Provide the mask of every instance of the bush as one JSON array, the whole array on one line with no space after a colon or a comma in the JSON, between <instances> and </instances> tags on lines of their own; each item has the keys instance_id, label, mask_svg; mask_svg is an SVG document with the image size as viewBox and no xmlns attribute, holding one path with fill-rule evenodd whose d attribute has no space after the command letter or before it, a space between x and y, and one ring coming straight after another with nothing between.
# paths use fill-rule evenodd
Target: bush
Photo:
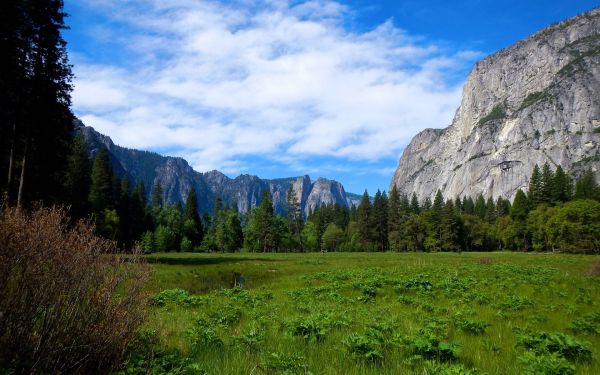
<instances>
[{"instance_id":1,"label":"bush","mask_svg":"<svg viewBox=\"0 0 600 375\"><path fill-rule=\"evenodd\" d=\"M542 355L555 354L570 361L574 361L578 360L585 361L589 361L592 357L592 353L588 347L590 343L581 341L571 336L558 332L554 333L542 332L535 332L531 333L522 333L517 335L517 344L533 352L538 356Z\"/></svg>"},{"instance_id":2,"label":"bush","mask_svg":"<svg viewBox=\"0 0 600 375\"><path fill-rule=\"evenodd\" d=\"M68 227L65 211L59 208L39 208L30 213L17 209L7 209L0 219L0 349L0 368L10 369L16 373L106 373L121 364L126 350L143 318L145 299L142 291L148 272L136 254L128 256L119 255L114 242L95 236L93 226L82 220Z\"/></svg>"}]
</instances>

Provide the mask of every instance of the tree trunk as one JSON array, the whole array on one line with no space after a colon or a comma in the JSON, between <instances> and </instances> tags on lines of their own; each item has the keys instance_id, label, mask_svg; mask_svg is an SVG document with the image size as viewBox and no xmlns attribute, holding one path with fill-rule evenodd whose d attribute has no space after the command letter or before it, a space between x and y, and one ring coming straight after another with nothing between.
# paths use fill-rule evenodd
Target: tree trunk
<instances>
[{"instance_id":1,"label":"tree trunk","mask_svg":"<svg viewBox=\"0 0 600 375\"><path fill-rule=\"evenodd\" d=\"M8 174L7 178L7 182L6 197L7 203L9 202L10 198L10 194L12 182L13 169L14 161L14 146L15 142L16 124L17 123L13 122L13 132L11 142L9 158Z\"/></svg>"},{"instance_id":2,"label":"tree trunk","mask_svg":"<svg viewBox=\"0 0 600 375\"><path fill-rule=\"evenodd\" d=\"M27 142L25 145L22 162L21 165L21 171L19 185L17 200L17 208L21 208L24 182L26 164L27 148Z\"/></svg>"}]
</instances>

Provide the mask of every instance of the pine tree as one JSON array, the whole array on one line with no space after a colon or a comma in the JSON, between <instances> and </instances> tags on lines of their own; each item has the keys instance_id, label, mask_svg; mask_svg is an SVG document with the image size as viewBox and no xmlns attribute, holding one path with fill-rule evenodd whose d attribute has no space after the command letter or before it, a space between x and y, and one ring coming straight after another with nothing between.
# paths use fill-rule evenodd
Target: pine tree
<instances>
[{"instance_id":1,"label":"pine tree","mask_svg":"<svg viewBox=\"0 0 600 375\"><path fill-rule=\"evenodd\" d=\"M528 196L528 200L533 207L537 206L541 202L542 178L539 166L536 164L534 167L530 180L529 185Z\"/></svg>"},{"instance_id":2,"label":"pine tree","mask_svg":"<svg viewBox=\"0 0 600 375\"><path fill-rule=\"evenodd\" d=\"M73 140L67 162L67 171L64 185L65 194L64 201L71 205L70 213L73 218L82 218L89 214L89 208L88 197L90 190L91 178L90 180L91 168L91 163L88 154L88 147L82 135L78 135Z\"/></svg>"},{"instance_id":3,"label":"pine tree","mask_svg":"<svg viewBox=\"0 0 600 375\"><path fill-rule=\"evenodd\" d=\"M134 188L129 199L129 217L131 218L130 229L130 239L133 241L139 240L144 232L152 228L151 219L146 210L146 200L145 187L143 182L139 182Z\"/></svg>"},{"instance_id":4,"label":"pine tree","mask_svg":"<svg viewBox=\"0 0 600 375\"><path fill-rule=\"evenodd\" d=\"M475 204L472 198L470 197L464 197L463 200L463 212L464 214L475 215Z\"/></svg>"},{"instance_id":5,"label":"pine tree","mask_svg":"<svg viewBox=\"0 0 600 375\"><path fill-rule=\"evenodd\" d=\"M576 182L574 199L594 199L599 200L600 198L599 189L595 179L594 173L590 169L583 174Z\"/></svg>"},{"instance_id":6,"label":"pine tree","mask_svg":"<svg viewBox=\"0 0 600 375\"><path fill-rule=\"evenodd\" d=\"M7 109L0 111L2 142L2 169L8 172L6 191L9 200L20 205L28 201L40 199L47 202L55 202L62 198L73 123L73 116L70 110L71 70L67 57L66 44L61 35L61 30L66 28L64 21L63 4L61 0L18 1L7 0L1 4L0 48L3 54L0 72L0 101Z\"/></svg>"},{"instance_id":7,"label":"pine tree","mask_svg":"<svg viewBox=\"0 0 600 375\"><path fill-rule=\"evenodd\" d=\"M521 223L525 223L530 208L530 204L528 198L524 192L520 188L517 192L511 208L510 215L512 219L517 221Z\"/></svg>"},{"instance_id":8,"label":"pine tree","mask_svg":"<svg viewBox=\"0 0 600 375\"><path fill-rule=\"evenodd\" d=\"M494 223L496 219L497 215L496 208L493 198L490 196L487 201L486 204L486 211L484 219L487 223Z\"/></svg>"},{"instance_id":9,"label":"pine tree","mask_svg":"<svg viewBox=\"0 0 600 375\"><path fill-rule=\"evenodd\" d=\"M438 224L441 219L443 213L444 205L444 199L442 194L440 190L438 190L435 196L432 208L433 214L434 212L434 217Z\"/></svg>"},{"instance_id":10,"label":"pine tree","mask_svg":"<svg viewBox=\"0 0 600 375\"><path fill-rule=\"evenodd\" d=\"M193 186L190 191L186 200L184 212L184 220L188 220L192 224L190 233L185 234L187 238L191 241L193 246L198 246L201 244L204 234L202 224L198 210L198 201L196 191Z\"/></svg>"},{"instance_id":11,"label":"pine tree","mask_svg":"<svg viewBox=\"0 0 600 375\"><path fill-rule=\"evenodd\" d=\"M373 211L373 225L374 239L377 243L379 251L386 251L388 246L388 204L387 195L378 190L374 198Z\"/></svg>"},{"instance_id":12,"label":"pine tree","mask_svg":"<svg viewBox=\"0 0 600 375\"><path fill-rule=\"evenodd\" d=\"M442 250L447 251L455 251L459 250L460 229L460 221L458 215L456 215L453 201L448 199L442 209L441 224L440 222L441 242Z\"/></svg>"},{"instance_id":13,"label":"pine tree","mask_svg":"<svg viewBox=\"0 0 600 375\"><path fill-rule=\"evenodd\" d=\"M368 193L366 189L360 201L357 211L357 221L360 238L363 243L368 243L373 241L373 227L372 208Z\"/></svg>"},{"instance_id":14,"label":"pine tree","mask_svg":"<svg viewBox=\"0 0 600 375\"><path fill-rule=\"evenodd\" d=\"M573 187L570 179L568 175L564 171L560 165L558 165L555 172L554 177L553 189L552 194L552 200L555 202L565 202L571 199Z\"/></svg>"},{"instance_id":15,"label":"pine tree","mask_svg":"<svg viewBox=\"0 0 600 375\"><path fill-rule=\"evenodd\" d=\"M152 196L151 201L153 209L154 208L159 208L163 206L163 193L161 184L159 180L157 179L154 186L152 190Z\"/></svg>"},{"instance_id":16,"label":"pine tree","mask_svg":"<svg viewBox=\"0 0 600 375\"><path fill-rule=\"evenodd\" d=\"M410 208L412 213L415 214L419 214L420 212L420 208L417 196L416 197L416 193L413 192L410 203Z\"/></svg>"},{"instance_id":17,"label":"pine tree","mask_svg":"<svg viewBox=\"0 0 600 375\"><path fill-rule=\"evenodd\" d=\"M482 194L479 194L477 198L476 199L474 206L474 214L480 218L480 219L485 220L485 217L487 210L486 202Z\"/></svg>"},{"instance_id":18,"label":"pine tree","mask_svg":"<svg viewBox=\"0 0 600 375\"><path fill-rule=\"evenodd\" d=\"M542 168L541 181L541 185L539 197L540 202L549 204L553 203L553 193L555 190L554 181L555 183L555 177L547 161Z\"/></svg>"},{"instance_id":19,"label":"pine tree","mask_svg":"<svg viewBox=\"0 0 600 375\"><path fill-rule=\"evenodd\" d=\"M103 146L99 151L95 158L92 166L90 191L88 199L93 210L97 213L101 212L105 209L112 208L113 196L112 190L113 188L113 177L112 166L107 149Z\"/></svg>"}]
</instances>

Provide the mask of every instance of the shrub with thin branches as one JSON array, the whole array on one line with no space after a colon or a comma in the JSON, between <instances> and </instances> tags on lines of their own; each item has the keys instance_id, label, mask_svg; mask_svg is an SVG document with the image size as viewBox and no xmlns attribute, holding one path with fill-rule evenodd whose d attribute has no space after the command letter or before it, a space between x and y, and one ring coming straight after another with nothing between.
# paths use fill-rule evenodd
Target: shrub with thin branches
<instances>
[{"instance_id":1,"label":"shrub with thin branches","mask_svg":"<svg viewBox=\"0 0 600 375\"><path fill-rule=\"evenodd\" d=\"M0 367L19 373L107 373L120 364L127 347L144 317L145 298L143 288L148 275L148 269L137 254L120 254L114 242L95 236L93 225L82 220L69 226L65 210L60 208L38 208L28 212L17 209L6 209L0 217Z\"/></svg>"}]
</instances>

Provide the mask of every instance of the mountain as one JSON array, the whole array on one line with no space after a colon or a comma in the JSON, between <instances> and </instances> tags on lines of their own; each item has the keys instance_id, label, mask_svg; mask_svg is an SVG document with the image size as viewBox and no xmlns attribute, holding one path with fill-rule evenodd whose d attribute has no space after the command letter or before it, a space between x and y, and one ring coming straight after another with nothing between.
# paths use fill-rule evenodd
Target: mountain
<instances>
[{"instance_id":1,"label":"mountain","mask_svg":"<svg viewBox=\"0 0 600 375\"><path fill-rule=\"evenodd\" d=\"M565 21L550 26L513 45L477 62L469 75L463 90L463 98L451 125L444 129L426 129L415 136L402 154L391 184L396 184L401 191L410 194L414 191L420 199L433 196L439 188L448 199L460 196L482 194L486 196L513 198L519 188L526 189L533 167L547 162L554 166L559 165L575 174L590 168L598 175L600 168L600 7Z\"/></svg>"},{"instance_id":2,"label":"mountain","mask_svg":"<svg viewBox=\"0 0 600 375\"><path fill-rule=\"evenodd\" d=\"M115 173L120 176L126 175L134 185L140 182L144 182L146 197L150 198L152 188L158 181L162 188L164 201L170 204L184 203L192 187L196 188L199 198L199 211L212 213L216 197L220 195L225 205L236 205L239 212L244 213L260 204L263 191L268 190L272 197L275 212L283 215L286 211L286 201L288 189L292 185L305 216L312 210L325 204L338 204L344 206L358 205L360 195L346 193L342 184L336 181L320 178L312 182L309 176L275 179L261 179L256 176L244 174L233 179L216 170L204 173L197 172L182 158L164 156L151 152L125 148L114 144L110 138L76 120L76 128L85 138L89 146L93 158L103 145L108 149Z\"/></svg>"}]
</instances>

